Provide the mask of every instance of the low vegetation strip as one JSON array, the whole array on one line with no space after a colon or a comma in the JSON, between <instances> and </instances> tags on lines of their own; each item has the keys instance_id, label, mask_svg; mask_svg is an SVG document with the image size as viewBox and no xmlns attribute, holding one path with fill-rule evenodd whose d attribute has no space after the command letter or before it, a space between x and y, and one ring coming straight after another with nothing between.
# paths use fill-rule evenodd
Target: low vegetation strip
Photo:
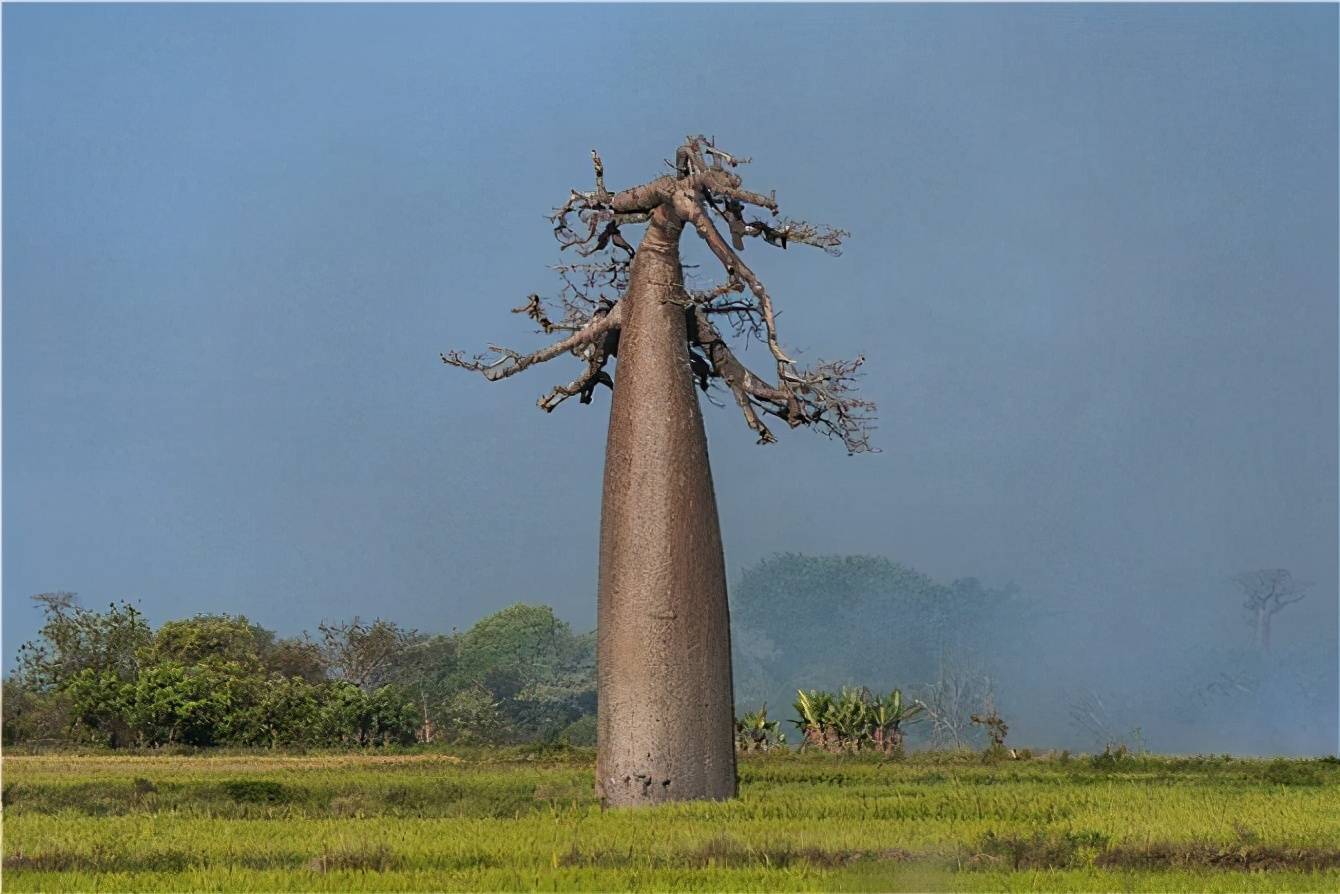
<instances>
[{"instance_id":1,"label":"low vegetation strip","mask_svg":"<svg viewBox=\"0 0 1340 894\"><path fill-rule=\"evenodd\" d=\"M593 798L589 750L509 750L450 754L118 756L6 757L4 863L6 890L611 890L1335 890L1340 888L1340 763L1330 760L1294 761L1137 757L1111 762L1060 755L990 764L973 754L915 753L894 762L875 756L772 751L743 758L739 801L682 804L641 811L601 811Z\"/></svg>"}]
</instances>

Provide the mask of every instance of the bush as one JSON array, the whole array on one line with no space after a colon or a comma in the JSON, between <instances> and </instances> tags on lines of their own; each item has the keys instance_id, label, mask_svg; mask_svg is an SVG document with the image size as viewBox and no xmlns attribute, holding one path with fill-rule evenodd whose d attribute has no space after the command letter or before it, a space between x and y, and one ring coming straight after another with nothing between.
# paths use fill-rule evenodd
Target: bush
<instances>
[{"instance_id":1,"label":"bush","mask_svg":"<svg viewBox=\"0 0 1340 894\"><path fill-rule=\"evenodd\" d=\"M269 780L242 779L227 781L221 784L221 788L226 795L236 803L249 803L270 804L283 803L289 800L288 794L282 784Z\"/></svg>"},{"instance_id":2,"label":"bush","mask_svg":"<svg viewBox=\"0 0 1340 894\"><path fill-rule=\"evenodd\" d=\"M1323 784L1323 777L1318 767L1299 761L1280 758L1270 762L1261 770L1261 778L1270 784L1290 786L1314 786Z\"/></svg>"},{"instance_id":3,"label":"bush","mask_svg":"<svg viewBox=\"0 0 1340 894\"><path fill-rule=\"evenodd\" d=\"M1125 744L1119 744L1114 747L1110 745L1106 746L1102 753L1091 757L1091 765L1098 769L1114 769L1125 760L1129 759L1130 753Z\"/></svg>"},{"instance_id":4,"label":"bush","mask_svg":"<svg viewBox=\"0 0 1340 894\"><path fill-rule=\"evenodd\" d=\"M500 703L489 690L480 684L456 693L447 700L443 711L449 734L455 742L462 744L487 744L501 740L505 724L500 708Z\"/></svg>"},{"instance_id":5,"label":"bush","mask_svg":"<svg viewBox=\"0 0 1340 894\"><path fill-rule=\"evenodd\" d=\"M785 735L779 732L780 723L774 720L770 721L767 716L767 707L765 703L759 711L746 713L735 721L735 746L737 751L744 752L760 751L765 752L776 746L785 744Z\"/></svg>"},{"instance_id":6,"label":"bush","mask_svg":"<svg viewBox=\"0 0 1340 894\"><path fill-rule=\"evenodd\" d=\"M844 688L837 694L817 690L799 691L794 706L801 718L792 722L801 730L804 737L802 747L811 746L835 753L852 752L869 749L888 755L901 754L904 734L903 725L919 722L926 708L919 702L905 703L899 688L882 698L874 696L867 688Z\"/></svg>"},{"instance_id":7,"label":"bush","mask_svg":"<svg viewBox=\"0 0 1340 894\"><path fill-rule=\"evenodd\" d=\"M596 743L597 730L595 714L586 714L568 725L559 733L559 740L572 746L583 747L594 747Z\"/></svg>"}]
</instances>

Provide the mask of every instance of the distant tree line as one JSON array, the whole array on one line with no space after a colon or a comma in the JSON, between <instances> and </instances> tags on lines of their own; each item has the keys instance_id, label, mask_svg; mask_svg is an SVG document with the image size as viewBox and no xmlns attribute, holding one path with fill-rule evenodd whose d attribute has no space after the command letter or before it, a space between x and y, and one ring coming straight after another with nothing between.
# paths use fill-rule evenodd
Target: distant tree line
<instances>
[{"instance_id":1,"label":"distant tree line","mask_svg":"<svg viewBox=\"0 0 1340 894\"><path fill-rule=\"evenodd\" d=\"M985 748L989 731L977 717L1005 717L1026 743L1100 750L1113 743L1184 750L1317 751L1334 746L1336 648L1333 631L1271 643L1267 625L1284 607L1298 603L1305 588L1282 569L1247 572L1227 581L1224 609L1245 609L1249 636L1181 628L1178 648L1150 661L1139 630L1113 629L1106 638L1077 637L1077 617L1010 588L991 588L970 577L943 584L907 566L881 557L780 554L746 569L731 589L735 703L745 751L770 743L786 723L794 744L814 737L813 725L795 705L799 690L831 690L837 703L847 687L882 695L898 689L924 713L906 730L909 747ZM544 605L514 604L462 631L428 635L383 619L321 623L314 633L285 638L241 616L213 614L169 621L154 629L140 611L126 601L91 610L65 592L35 596L46 618L37 638L22 647L3 693L3 743L69 743L121 747L189 746L352 747L420 742L485 744L547 741L594 744L596 702L594 632L577 633Z\"/></svg>"},{"instance_id":2,"label":"distant tree line","mask_svg":"<svg viewBox=\"0 0 1340 894\"><path fill-rule=\"evenodd\" d=\"M155 630L135 605L120 601L99 612L81 605L71 593L37 595L45 616L39 638L21 647L15 671L3 683L3 743L69 743L111 747L200 746L347 747L441 741L468 743L562 739L579 745L594 742L594 636L576 634L546 606L512 605L460 633L425 635L383 619L320 624L317 636L282 637L240 615L207 614L166 622Z\"/></svg>"},{"instance_id":3,"label":"distant tree line","mask_svg":"<svg viewBox=\"0 0 1340 894\"><path fill-rule=\"evenodd\" d=\"M1295 611L1310 587L1283 569L1259 569L1222 578L1222 602L1202 615L1183 608L1180 594L1113 591L1101 599L1087 594L1045 601L1011 586L993 587L969 577L942 583L902 563L878 556L778 554L745 569L731 590L733 664L738 710L754 710L766 704L780 721L789 719L776 709L794 703L798 690L867 687L878 693L898 688L924 707L923 721L908 729L908 746L981 749L993 744L991 718L1004 718L1028 744L1101 751L1109 746L1255 753L1313 753L1334 749L1337 702L1335 626L1283 634L1270 623ZM1090 613L1101 605L1107 624L1094 630ZM1247 627L1234 623L1240 605Z\"/></svg>"},{"instance_id":4,"label":"distant tree line","mask_svg":"<svg viewBox=\"0 0 1340 894\"><path fill-rule=\"evenodd\" d=\"M1020 631L1025 631L1042 610L1012 586L993 590L972 577L943 584L907 566L883 557L779 554L746 569L731 593L736 705L791 705L799 689L863 685L884 692L900 686L925 701L932 701L932 689L958 677L991 678L995 669L1014 660ZM984 708L985 690L955 707L962 727L970 726L970 713ZM946 740L947 745L967 744Z\"/></svg>"}]
</instances>

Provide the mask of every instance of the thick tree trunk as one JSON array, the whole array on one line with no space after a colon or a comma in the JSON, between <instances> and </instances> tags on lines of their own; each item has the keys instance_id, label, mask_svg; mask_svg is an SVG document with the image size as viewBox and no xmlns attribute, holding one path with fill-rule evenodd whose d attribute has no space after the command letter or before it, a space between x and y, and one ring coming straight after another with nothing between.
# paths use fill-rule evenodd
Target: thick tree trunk
<instances>
[{"instance_id":1,"label":"thick tree trunk","mask_svg":"<svg viewBox=\"0 0 1340 894\"><path fill-rule=\"evenodd\" d=\"M608 807L681 800L730 798L737 792L727 595L723 554L703 423L688 360L684 309L669 299L682 300L682 276L678 248L682 225L664 206L655 213L635 257L625 297L607 445L601 527L598 615L598 715L597 794Z\"/></svg>"}]
</instances>

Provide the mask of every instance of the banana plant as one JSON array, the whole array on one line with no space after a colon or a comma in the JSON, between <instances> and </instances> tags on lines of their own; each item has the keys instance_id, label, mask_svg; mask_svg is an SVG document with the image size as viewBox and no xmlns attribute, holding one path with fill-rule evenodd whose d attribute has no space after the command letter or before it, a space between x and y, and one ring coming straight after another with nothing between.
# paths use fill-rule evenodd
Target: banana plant
<instances>
[{"instance_id":1,"label":"banana plant","mask_svg":"<svg viewBox=\"0 0 1340 894\"><path fill-rule=\"evenodd\" d=\"M890 694L876 701L872 707L872 722L871 737L877 750L887 754L895 751L901 746L904 735L902 726L920 721L925 710L925 706L917 701L905 703L900 689L895 688Z\"/></svg>"},{"instance_id":2,"label":"banana plant","mask_svg":"<svg viewBox=\"0 0 1340 894\"><path fill-rule=\"evenodd\" d=\"M863 689L844 687L830 708L829 727L836 738L836 751L859 751L868 732L870 708L868 701L868 693Z\"/></svg>"},{"instance_id":3,"label":"banana plant","mask_svg":"<svg viewBox=\"0 0 1340 894\"><path fill-rule=\"evenodd\" d=\"M868 746L884 754L894 754L901 747L904 736L903 727L924 719L925 706L918 701L904 702L901 690L895 689L885 697L876 697L865 687L844 687L837 695L821 690L799 691L794 706L800 719L792 722L804 733L804 746L814 746L833 753L857 752Z\"/></svg>"},{"instance_id":4,"label":"banana plant","mask_svg":"<svg viewBox=\"0 0 1340 894\"><path fill-rule=\"evenodd\" d=\"M808 691L798 690L798 696L794 706L801 720L792 721L801 731L805 744L824 747L826 718L833 702L832 696L827 692L816 690Z\"/></svg>"},{"instance_id":5,"label":"banana plant","mask_svg":"<svg viewBox=\"0 0 1340 894\"><path fill-rule=\"evenodd\" d=\"M770 721L767 716L766 702L759 711L748 712L736 720L736 747L738 751L750 752L755 751L768 751L772 746L785 744L785 735L779 732L780 723L774 720Z\"/></svg>"}]
</instances>

